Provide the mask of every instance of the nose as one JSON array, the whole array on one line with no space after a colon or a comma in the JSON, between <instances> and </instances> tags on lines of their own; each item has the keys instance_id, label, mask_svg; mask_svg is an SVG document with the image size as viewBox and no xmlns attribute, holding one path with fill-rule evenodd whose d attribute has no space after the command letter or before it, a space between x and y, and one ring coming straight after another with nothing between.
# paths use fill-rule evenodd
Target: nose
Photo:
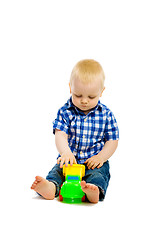
<instances>
[{"instance_id":1,"label":"nose","mask_svg":"<svg viewBox=\"0 0 160 240\"><path fill-rule=\"evenodd\" d=\"M86 98L82 98L81 101L82 104L87 104L87 99Z\"/></svg>"}]
</instances>

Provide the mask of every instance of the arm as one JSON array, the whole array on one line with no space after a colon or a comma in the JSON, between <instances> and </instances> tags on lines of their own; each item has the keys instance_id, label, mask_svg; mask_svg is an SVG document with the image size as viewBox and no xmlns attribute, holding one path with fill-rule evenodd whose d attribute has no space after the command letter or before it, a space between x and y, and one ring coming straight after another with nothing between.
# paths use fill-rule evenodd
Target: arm
<instances>
[{"instance_id":1,"label":"arm","mask_svg":"<svg viewBox=\"0 0 160 240\"><path fill-rule=\"evenodd\" d=\"M116 149L118 145L118 140L109 140L111 141L106 141L106 142L102 150L96 155L86 160L87 165L90 170L90 168L94 169L95 167L99 168L102 167L103 163L105 162L112 156Z\"/></svg>"},{"instance_id":2,"label":"arm","mask_svg":"<svg viewBox=\"0 0 160 240\"><path fill-rule=\"evenodd\" d=\"M76 160L68 145L68 135L64 132L57 129L55 131L55 140L56 146L58 151L61 156L62 157L59 157L57 161L58 165L60 162L60 166L62 169L64 162L67 167L69 161L71 165L74 163L76 163Z\"/></svg>"}]
</instances>

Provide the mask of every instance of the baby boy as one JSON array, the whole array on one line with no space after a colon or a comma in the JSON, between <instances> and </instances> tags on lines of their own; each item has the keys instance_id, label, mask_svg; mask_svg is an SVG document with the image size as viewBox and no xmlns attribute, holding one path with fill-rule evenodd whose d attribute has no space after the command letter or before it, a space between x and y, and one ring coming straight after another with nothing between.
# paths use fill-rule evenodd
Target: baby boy
<instances>
[{"instance_id":1,"label":"baby boy","mask_svg":"<svg viewBox=\"0 0 160 240\"><path fill-rule=\"evenodd\" d=\"M117 148L119 136L119 132L116 120L110 109L101 103L99 99L102 95L105 88L104 85L105 76L102 68L100 64L93 60L82 60L76 64L72 71L69 85L71 97L63 107L59 109L57 116L53 123L53 132L55 135L55 141L59 154L57 159L57 163L47 175L46 180L38 175L30 188L34 190L46 199L53 199L59 195L60 188L64 180L64 178L62 170L63 164L68 165L69 162L71 165L76 163L85 165L85 175L81 182L81 186L89 202L96 203L104 199L110 178L109 165L108 159L110 158Z\"/></svg>"}]
</instances>

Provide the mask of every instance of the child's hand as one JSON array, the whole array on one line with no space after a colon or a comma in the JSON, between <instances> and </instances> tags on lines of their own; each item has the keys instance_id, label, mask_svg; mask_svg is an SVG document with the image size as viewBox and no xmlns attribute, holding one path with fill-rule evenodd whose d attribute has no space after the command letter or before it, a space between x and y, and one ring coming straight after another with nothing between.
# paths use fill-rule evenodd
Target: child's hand
<instances>
[{"instance_id":1,"label":"child's hand","mask_svg":"<svg viewBox=\"0 0 160 240\"><path fill-rule=\"evenodd\" d=\"M99 168L102 167L102 166L104 162L98 155L95 155L85 161L85 163L87 163L88 170L89 169L94 169L95 167Z\"/></svg>"},{"instance_id":2,"label":"child's hand","mask_svg":"<svg viewBox=\"0 0 160 240\"><path fill-rule=\"evenodd\" d=\"M57 163L58 165L60 162L60 168L62 168L64 163L65 163L65 165L67 168L69 161L71 166L74 164L72 163L76 164L77 163L75 158L72 152L67 150L68 151L66 151L61 155L62 156L58 158Z\"/></svg>"}]
</instances>

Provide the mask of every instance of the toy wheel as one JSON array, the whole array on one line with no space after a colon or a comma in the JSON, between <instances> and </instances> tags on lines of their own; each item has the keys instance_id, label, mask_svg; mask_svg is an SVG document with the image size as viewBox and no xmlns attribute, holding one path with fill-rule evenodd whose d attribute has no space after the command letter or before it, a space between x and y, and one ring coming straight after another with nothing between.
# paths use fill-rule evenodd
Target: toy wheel
<instances>
[{"instance_id":1,"label":"toy wheel","mask_svg":"<svg viewBox=\"0 0 160 240\"><path fill-rule=\"evenodd\" d=\"M59 200L62 201L63 201L63 198L61 194L61 190L59 193Z\"/></svg>"},{"instance_id":2,"label":"toy wheel","mask_svg":"<svg viewBox=\"0 0 160 240\"><path fill-rule=\"evenodd\" d=\"M82 202L85 202L85 194L82 198Z\"/></svg>"}]
</instances>

